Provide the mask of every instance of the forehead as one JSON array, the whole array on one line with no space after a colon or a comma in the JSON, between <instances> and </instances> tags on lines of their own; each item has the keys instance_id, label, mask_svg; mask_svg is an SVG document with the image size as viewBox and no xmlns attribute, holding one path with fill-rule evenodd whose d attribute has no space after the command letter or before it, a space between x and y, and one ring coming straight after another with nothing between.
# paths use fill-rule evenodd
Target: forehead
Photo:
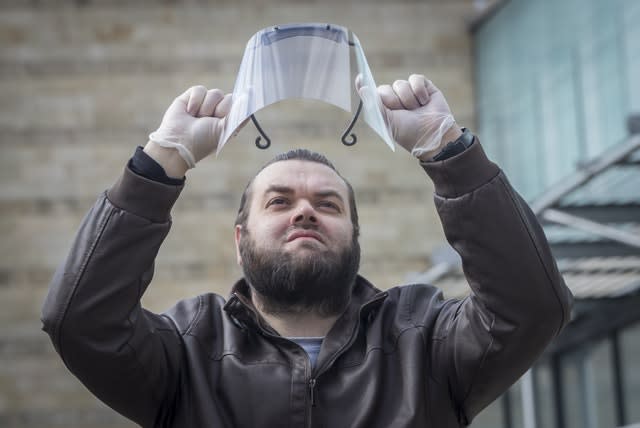
<instances>
[{"instance_id":1,"label":"forehead","mask_svg":"<svg viewBox=\"0 0 640 428\"><path fill-rule=\"evenodd\" d=\"M262 170L255 178L252 187L255 194L262 194L272 186L284 186L293 188L295 190L301 190L311 191L318 190L334 190L338 192L346 199L348 191L347 186L343 179L333 170L329 167L323 164L311 161L299 160L286 160L273 163Z\"/></svg>"}]
</instances>

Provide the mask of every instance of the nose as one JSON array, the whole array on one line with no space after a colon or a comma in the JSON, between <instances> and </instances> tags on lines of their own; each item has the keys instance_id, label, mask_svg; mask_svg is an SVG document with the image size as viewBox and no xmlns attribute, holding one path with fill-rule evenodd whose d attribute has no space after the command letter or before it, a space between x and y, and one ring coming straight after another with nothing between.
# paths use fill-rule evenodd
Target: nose
<instances>
[{"instance_id":1,"label":"nose","mask_svg":"<svg viewBox=\"0 0 640 428\"><path fill-rule=\"evenodd\" d=\"M297 225L314 224L318 222L316 215L315 210L311 204L305 200L300 201L293 214L291 220L291 224Z\"/></svg>"}]
</instances>

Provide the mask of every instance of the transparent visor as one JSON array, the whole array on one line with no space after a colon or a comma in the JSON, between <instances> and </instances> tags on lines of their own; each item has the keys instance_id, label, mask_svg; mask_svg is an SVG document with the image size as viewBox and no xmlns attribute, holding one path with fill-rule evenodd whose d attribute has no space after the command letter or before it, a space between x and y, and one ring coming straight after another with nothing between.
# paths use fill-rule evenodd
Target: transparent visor
<instances>
[{"instance_id":1,"label":"transparent visor","mask_svg":"<svg viewBox=\"0 0 640 428\"><path fill-rule=\"evenodd\" d=\"M318 100L338 107L352 114L352 122L346 123L341 138L345 145L355 144L357 138L352 129L357 120L363 119L382 139L394 151L394 144L378 106L375 83L358 38L345 27L323 24L290 24L263 29L256 33L247 44L233 92L233 103L227 119L218 152L248 119L252 120L261 135L256 140L256 146L263 148L268 147L270 140L253 115L263 108L280 101L290 99L309 99ZM355 78L359 76L359 86L372 93L365 96L362 103L355 87Z\"/></svg>"}]
</instances>

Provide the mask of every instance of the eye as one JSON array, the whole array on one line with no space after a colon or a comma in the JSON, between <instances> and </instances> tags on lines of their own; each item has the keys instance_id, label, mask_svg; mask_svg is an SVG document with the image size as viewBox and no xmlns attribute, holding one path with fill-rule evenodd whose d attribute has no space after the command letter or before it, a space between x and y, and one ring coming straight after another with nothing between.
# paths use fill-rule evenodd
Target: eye
<instances>
[{"instance_id":1,"label":"eye","mask_svg":"<svg viewBox=\"0 0 640 428\"><path fill-rule=\"evenodd\" d=\"M340 212L340 207L335 203L329 200L323 200L318 202L318 207L329 209L338 212Z\"/></svg>"},{"instance_id":2,"label":"eye","mask_svg":"<svg viewBox=\"0 0 640 428\"><path fill-rule=\"evenodd\" d=\"M288 202L288 200L286 198L282 197L274 197L267 202L267 207L274 206L286 205Z\"/></svg>"}]
</instances>

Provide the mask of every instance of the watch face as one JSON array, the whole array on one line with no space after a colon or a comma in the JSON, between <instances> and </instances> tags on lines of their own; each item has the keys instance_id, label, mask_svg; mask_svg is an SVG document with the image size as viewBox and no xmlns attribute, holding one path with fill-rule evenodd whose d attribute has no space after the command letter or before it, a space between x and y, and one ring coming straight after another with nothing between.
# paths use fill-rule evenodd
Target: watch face
<instances>
[{"instance_id":1,"label":"watch face","mask_svg":"<svg viewBox=\"0 0 640 428\"><path fill-rule=\"evenodd\" d=\"M433 157L433 161L438 161L445 160L463 152L473 143L474 137L472 133L466 128L462 128L463 134L454 141L450 142L444 147L440 153Z\"/></svg>"},{"instance_id":2,"label":"watch face","mask_svg":"<svg viewBox=\"0 0 640 428\"><path fill-rule=\"evenodd\" d=\"M466 128L462 128L463 133L462 134L456 141L457 142L461 142L464 146L465 149L469 147L472 143L474 139L474 137L472 133Z\"/></svg>"}]
</instances>

